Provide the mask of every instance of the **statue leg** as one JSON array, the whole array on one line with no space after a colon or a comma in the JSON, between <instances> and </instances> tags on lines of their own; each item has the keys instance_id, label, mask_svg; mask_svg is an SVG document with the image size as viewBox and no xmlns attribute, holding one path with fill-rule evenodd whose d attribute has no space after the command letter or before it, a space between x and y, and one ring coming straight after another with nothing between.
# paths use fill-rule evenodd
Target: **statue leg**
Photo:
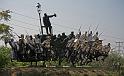
<instances>
[{"instance_id":1,"label":"statue leg","mask_svg":"<svg viewBox=\"0 0 124 76\"><path fill-rule=\"evenodd\" d=\"M46 33L49 34L48 31L48 27L46 27Z\"/></svg>"},{"instance_id":2,"label":"statue leg","mask_svg":"<svg viewBox=\"0 0 124 76\"><path fill-rule=\"evenodd\" d=\"M51 35L52 33L52 26L49 26L49 29Z\"/></svg>"}]
</instances>

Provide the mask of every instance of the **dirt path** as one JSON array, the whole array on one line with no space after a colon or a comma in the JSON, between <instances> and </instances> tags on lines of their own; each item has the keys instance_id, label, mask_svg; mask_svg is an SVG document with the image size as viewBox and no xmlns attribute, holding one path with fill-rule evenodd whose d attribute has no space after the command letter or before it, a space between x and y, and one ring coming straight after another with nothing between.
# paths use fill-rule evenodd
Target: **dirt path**
<instances>
[{"instance_id":1,"label":"dirt path","mask_svg":"<svg viewBox=\"0 0 124 76\"><path fill-rule=\"evenodd\" d=\"M0 76L109 76L107 75L113 76L117 76L117 74L115 75L110 72L107 71L103 69L99 69L89 68L78 68L70 67L72 68L68 67L63 67L65 68L60 67L56 68L57 67L52 68L54 67L46 67L48 68L44 67L22 67L18 68L14 68L8 69L10 70L5 72L8 72L8 75L6 73L2 73L7 75L0 75Z\"/></svg>"}]
</instances>

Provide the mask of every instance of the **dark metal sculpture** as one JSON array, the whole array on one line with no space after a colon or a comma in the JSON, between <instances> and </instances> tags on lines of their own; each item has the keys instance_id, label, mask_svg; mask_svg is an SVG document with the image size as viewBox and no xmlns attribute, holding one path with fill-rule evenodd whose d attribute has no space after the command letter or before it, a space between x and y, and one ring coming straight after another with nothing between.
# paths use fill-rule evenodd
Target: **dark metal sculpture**
<instances>
[{"instance_id":1,"label":"dark metal sculpture","mask_svg":"<svg viewBox=\"0 0 124 76\"><path fill-rule=\"evenodd\" d=\"M80 63L80 65L88 64L94 60L99 61L99 60L103 60L108 56L110 49L111 51L110 43L106 44L108 45L103 45L102 42L103 41L98 39L100 38L96 38L96 40L92 41L88 41L87 38L88 36L84 34L82 35L77 35L79 36L78 38L74 36L73 35L75 34L71 34L67 36L63 34L64 35L58 35L58 37L56 37L53 35L38 35L34 38L30 36L29 40L29 44L28 42L28 38L24 39L24 35L21 35L21 37L18 42L14 42L13 40L10 41L10 45L15 52L16 50L16 55L17 57L13 56L15 57L17 61L19 61L24 62L22 61L28 62L43 61L47 61L51 60L55 61L57 60L59 61L59 65L61 65L61 62L64 60L68 60L66 61L70 63L74 66L76 63ZM39 41L41 42L36 42ZM19 49L16 48L18 47ZM38 37L39 36L41 37ZM37 39L39 40L36 40ZM45 63L44 64L45 66Z\"/></svg>"}]
</instances>

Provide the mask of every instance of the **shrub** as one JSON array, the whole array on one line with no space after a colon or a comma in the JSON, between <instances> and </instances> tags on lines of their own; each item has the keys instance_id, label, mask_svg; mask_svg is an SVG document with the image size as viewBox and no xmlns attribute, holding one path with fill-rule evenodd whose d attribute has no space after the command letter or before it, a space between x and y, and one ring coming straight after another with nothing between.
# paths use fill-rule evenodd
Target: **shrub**
<instances>
[{"instance_id":1,"label":"shrub","mask_svg":"<svg viewBox=\"0 0 124 76\"><path fill-rule=\"evenodd\" d=\"M88 74L84 74L83 76L90 76Z\"/></svg>"},{"instance_id":2,"label":"shrub","mask_svg":"<svg viewBox=\"0 0 124 76\"><path fill-rule=\"evenodd\" d=\"M6 47L2 47L4 46L0 47L0 68L4 68L5 67L9 64L10 60L10 49Z\"/></svg>"},{"instance_id":3,"label":"shrub","mask_svg":"<svg viewBox=\"0 0 124 76\"><path fill-rule=\"evenodd\" d=\"M97 76L105 76L102 74L97 74Z\"/></svg>"},{"instance_id":4,"label":"shrub","mask_svg":"<svg viewBox=\"0 0 124 76\"><path fill-rule=\"evenodd\" d=\"M120 76L124 76L124 70L122 71Z\"/></svg>"}]
</instances>

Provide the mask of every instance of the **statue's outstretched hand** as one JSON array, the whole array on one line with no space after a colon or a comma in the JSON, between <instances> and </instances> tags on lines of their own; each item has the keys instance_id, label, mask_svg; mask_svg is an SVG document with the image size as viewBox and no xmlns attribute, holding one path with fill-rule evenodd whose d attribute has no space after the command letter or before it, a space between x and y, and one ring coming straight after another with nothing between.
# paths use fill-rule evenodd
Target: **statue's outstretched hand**
<instances>
[{"instance_id":1,"label":"statue's outstretched hand","mask_svg":"<svg viewBox=\"0 0 124 76\"><path fill-rule=\"evenodd\" d=\"M56 14L54 13L55 18L56 16Z\"/></svg>"}]
</instances>

